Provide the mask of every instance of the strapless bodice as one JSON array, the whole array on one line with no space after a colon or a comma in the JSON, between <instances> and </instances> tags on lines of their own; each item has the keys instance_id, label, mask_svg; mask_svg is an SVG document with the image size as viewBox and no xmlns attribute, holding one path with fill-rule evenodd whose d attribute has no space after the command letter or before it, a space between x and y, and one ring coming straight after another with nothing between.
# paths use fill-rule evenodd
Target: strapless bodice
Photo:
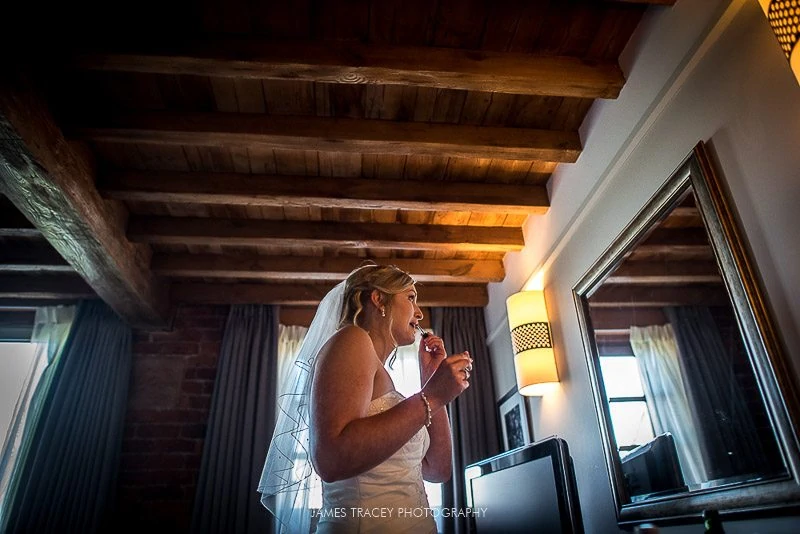
<instances>
[{"instance_id":1,"label":"strapless bodice","mask_svg":"<svg viewBox=\"0 0 800 534\"><path fill-rule=\"evenodd\" d=\"M323 502L317 533L399 533L403 532L424 533L436 533L436 526L429 509L422 476L421 465L429 445L429 436L424 426L407 443L381 464L355 477L322 485ZM386 411L405 399L398 391L391 391L371 401L368 412L370 416Z\"/></svg>"}]
</instances>

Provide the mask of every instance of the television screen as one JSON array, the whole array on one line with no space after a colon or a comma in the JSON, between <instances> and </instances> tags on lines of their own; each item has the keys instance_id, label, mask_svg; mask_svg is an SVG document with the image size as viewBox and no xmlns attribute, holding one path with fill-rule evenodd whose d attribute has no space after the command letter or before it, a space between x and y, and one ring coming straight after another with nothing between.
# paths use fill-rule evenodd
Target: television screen
<instances>
[{"instance_id":1,"label":"television screen","mask_svg":"<svg viewBox=\"0 0 800 534\"><path fill-rule=\"evenodd\" d=\"M579 533L583 532L574 474L566 442L558 437L552 437L473 464L466 469L468 497L475 512L473 516L475 529L478 534L503 533Z\"/></svg>"}]
</instances>

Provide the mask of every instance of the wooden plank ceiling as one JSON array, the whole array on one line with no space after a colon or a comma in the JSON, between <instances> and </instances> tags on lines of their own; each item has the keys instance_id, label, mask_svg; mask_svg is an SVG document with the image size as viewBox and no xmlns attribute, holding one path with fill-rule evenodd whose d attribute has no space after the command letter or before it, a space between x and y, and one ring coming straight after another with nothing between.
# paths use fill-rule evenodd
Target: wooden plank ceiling
<instances>
[{"instance_id":1,"label":"wooden plank ceiling","mask_svg":"<svg viewBox=\"0 0 800 534\"><path fill-rule=\"evenodd\" d=\"M131 2L125 14L128 24L88 24L79 12L59 13L71 22L47 27L56 41L47 56L27 58L0 89L0 120L6 133L1 151L3 192L24 216L17 229L32 231L25 237L15 236L9 226L2 238L2 287L62 276L85 280L84 292L64 281L64 291L0 291L8 306L45 297L72 298L95 292L134 325L164 325L175 303L277 303L285 306L314 304L327 289L367 258L407 268L420 282L420 301L427 306L485 306L487 283L503 280L503 255L522 249L524 220L548 211L547 180L558 165L576 162L582 149L578 129L595 98L616 98L625 83L617 59L649 4L672 4L666 0L493 2L454 0L239 2L212 0L153 6Z\"/></svg>"}]
</instances>

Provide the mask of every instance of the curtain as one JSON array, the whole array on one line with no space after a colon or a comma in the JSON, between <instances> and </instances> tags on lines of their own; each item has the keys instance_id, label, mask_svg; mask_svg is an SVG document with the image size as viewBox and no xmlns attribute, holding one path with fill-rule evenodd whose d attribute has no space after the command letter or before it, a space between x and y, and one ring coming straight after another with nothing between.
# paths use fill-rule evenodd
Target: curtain
<instances>
[{"instance_id":1,"label":"curtain","mask_svg":"<svg viewBox=\"0 0 800 534\"><path fill-rule=\"evenodd\" d=\"M670 432L673 436L683 475L686 484L695 484L708 480L702 449L688 396L684 384L679 352L673 329L669 324L663 326L631 327L630 344L637 359L642 383L655 434Z\"/></svg>"},{"instance_id":2,"label":"curtain","mask_svg":"<svg viewBox=\"0 0 800 534\"><path fill-rule=\"evenodd\" d=\"M397 347L394 360L391 362L391 366L387 366L387 370L397 391L406 397L416 394L421 389L419 359L418 352L420 343L416 342L410 345Z\"/></svg>"},{"instance_id":3,"label":"curtain","mask_svg":"<svg viewBox=\"0 0 800 534\"><path fill-rule=\"evenodd\" d=\"M449 405L449 413L453 435L453 478L443 486L443 507L464 509L466 505L464 469L467 465L500 453L500 445L493 375L486 340L486 330L482 308L431 308L432 330L443 339L450 355L467 350L473 359L474 372L470 380L471 386ZM465 517L449 518L444 524L445 533L466 533L470 527Z\"/></svg>"},{"instance_id":4,"label":"curtain","mask_svg":"<svg viewBox=\"0 0 800 534\"><path fill-rule=\"evenodd\" d=\"M78 305L74 324L60 354L48 368L47 384L45 389L45 376L40 381L41 401L35 426L23 438L23 448L27 448L14 471L8 495L8 507L0 532L64 532L88 533L98 531L107 517L108 507L113 505L131 367L131 328L124 323L101 301L85 301Z\"/></svg>"},{"instance_id":5,"label":"curtain","mask_svg":"<svg viewBox=\"0 0 800 534\"><path fill-rule=\"evenodd\" d=\"M294 360L305 336L308 328L301 326L289 326L280 324L278 331L278 345L277 354L278 362L277 367L278 371L278 397L283 393L282 388L287 384L289 372L291 369L291 364Z\"/></svg>"},{"instance_id":6,"label":"curtain","mask_svg":"<svg viewBox=\"0 0 800 534\"><path fill-rule=\"evenodd\" d=\"M256 305L237 305L231 307L224 332L193 512L192 531L198 533L261 533L272 532L272 522L269 513L262 507L256 490L264 463L275 420L277 379L278 309L272 306Z\"/></svg>"},{"instance_id":7,"label":"curtain","mask_svg":"<svg viewBox=\"0 0 800 534\"><path fill-rule=\"evenodd\" d=\"M708 307L676 307L663 309L674 331L684 370L684 378L695 415L702 424L698 425L699 434L709 458L709 475L713 479L761 471L764 455L762 440L758 433L735 373L735 346L728 350L723 341L718 327Z\"/></svg>"},{"instance_id":8,"label":"curtain","mask_svg":"<svg viewBox=\"0 0 800 534\"><path fill-rule=\"evenodd\" d=\"M48 387L52 376L53 363L61 353L74 320L76 306L52 306L37 308L30 342L35 345L33 357L13 413L0 458L0 509L2 509L14 465L27 428L33 428L40 412L42 398Z\"/></svg>"},{"instance_id":9,"label":"curtain","mask_svg":"<svg viewBox=\"0 0 800 534\"><path fill-rule=\"evenodd\" d=\"M279 378L275 403L275 416L277 417L279 410L279 400L289 386L289 377L298 352L309 328L298 326L279 325L278 348L278 374ZM322 505L321 481L315 471L312 475L315 481L310 484L311 492L299 492L293 505L294 508L306 508L319 509ZM282 509L287 506L286 499L290 497L285 493L280 493L275 497L278 509ZM272 517L275 532L281 532L287 530L281 524L277 517ZM315 519L311 519L313 526Z\"/></svg>"}]
</instances>

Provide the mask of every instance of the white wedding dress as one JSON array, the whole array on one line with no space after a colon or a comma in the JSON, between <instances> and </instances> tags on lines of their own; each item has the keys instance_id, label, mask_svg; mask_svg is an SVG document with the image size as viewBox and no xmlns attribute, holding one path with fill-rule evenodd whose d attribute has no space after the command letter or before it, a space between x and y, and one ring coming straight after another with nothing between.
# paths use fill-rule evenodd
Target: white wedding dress
<instances>
[{"instance_id":1,"label":"white wedding dress","mask_svg":"<svg viewBox=\"0 0 800 534\"><path fill-rule=\"evenodd\" d=\"M316 532L320 534L363 533L422 533L436 533L436 524L428 506L421 469L421 464L430 442L427 428L423 427L400 449L385 461L369 471L345 480L322 484L323 504ZM405 398L398 391L391 391L371 401L367 415L374 415L389 409Z\"/></svg>"}]
</instances>

